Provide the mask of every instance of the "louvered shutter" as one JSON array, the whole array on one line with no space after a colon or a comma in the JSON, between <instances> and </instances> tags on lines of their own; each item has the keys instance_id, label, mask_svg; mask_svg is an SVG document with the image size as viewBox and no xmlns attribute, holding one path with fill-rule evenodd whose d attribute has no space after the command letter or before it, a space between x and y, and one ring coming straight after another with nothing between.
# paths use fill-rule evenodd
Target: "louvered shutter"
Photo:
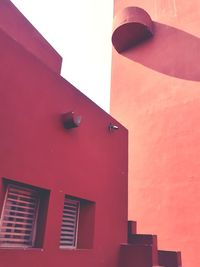
<instances>
[{"instance_id":1,"label":"louvered shutter","mask_svg":"<svg viewBox=\"0 0 200 267\"><path fill-rule=\"evenodd\" d=\"M78 220L80 207L80 203L79 201L70 199L66 196L65 195L64 204L63 213L61 229L60 244L60 248L75 248L76 246L77 240L78 224Z\"/></svg>"},{"instance_id":2,"label":"louvered shutter","mask_svg":"<svg viewBox=\"0 0 200 267\"><path fill-rule=\"evenodd\" d=\"M3 207L0 224L0 247L34 247L36 224L38 212L39 200L39 194L37 190L34 190L27 187L23 187L15 185L10 184L8 186Z\"/></svg>"}]
</instances>

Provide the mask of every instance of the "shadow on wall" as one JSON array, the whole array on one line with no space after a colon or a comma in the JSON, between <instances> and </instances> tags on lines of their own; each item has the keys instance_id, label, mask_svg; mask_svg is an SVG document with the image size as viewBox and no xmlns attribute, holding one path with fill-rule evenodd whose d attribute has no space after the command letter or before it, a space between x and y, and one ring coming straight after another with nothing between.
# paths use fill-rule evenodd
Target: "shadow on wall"
<instances>
[{"instance_id":1,"label":"shadow on wall","mask_svg":"<svg viewBox=\"0 0 200 267\"><path fill-rule=\"evenodd\" d=\"M133 61L137 62L147 67L164 74L178 78L188 80L196 81L200 81L200 39L188 33L178 29L160 23L154 22L154 37L120 54L126 57Z\"/></svg>"}]
</instances>

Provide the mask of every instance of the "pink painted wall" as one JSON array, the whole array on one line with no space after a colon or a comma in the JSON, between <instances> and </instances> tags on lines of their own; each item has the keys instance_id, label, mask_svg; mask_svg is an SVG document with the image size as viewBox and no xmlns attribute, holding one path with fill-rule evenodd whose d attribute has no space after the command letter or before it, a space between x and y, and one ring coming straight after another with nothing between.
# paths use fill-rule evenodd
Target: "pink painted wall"
<instances>
[{"instance_id":1,"label":"pink painted wall","mask_svg":"<svg viewBox=\"0 0 200 267\"><path fill-rule=\"evenodd\" d=\"M61 69L62 61L61 57L55 50L45 39L34 27L20 12L12 3L11 1L7 0L0 0L0 28L4 31L9 35L26 49L33 54L45 64L50 68L57 73L60 73ZM45 15L44 18L45 20Z\"/></svg>"},{"instance_id":2,"label":"pink painted wall","mask_svg":"<svg viewBox=\"0 0 200 267\"><path fill-rule=\"evenodd\" d=\"M0 138L0 201L2 206L4 189L2 177L50 190L50 195L44 239L42 248L16 249L10 249L0 248L0 265L4 267L41 267L45 266L52 267L58 266L89 267L117 267L120 243L127 242L127 130L110 116L102 110L68 82L51 70L0 29L0 56L1 60L0 69L0 105L1 109L0 116L1 125ZM65 194L74 196L95 202L95 217L92 249L65 250L59 249L59 243L63 204ZM82 122L78 128L70 130L65 130L61 122L61 113L72 111L82 116ZM119 127L118 131L110 132L108 127L110 121Z\"/></svg>"},{"instance_id":3,"label":"pink painted wall","mask_svg":"<svg viewBox=\"0 0 200 267\"><path fill-rule=\"evenodd\" d=\"M129 130L129 220L138 220L138 232L159 234L159 249L181 250L182 254L183 266L198 266L200 262L200 256L198 252L200 245L199 229L200 221L199 211L200 195L200 144L199 139L200 129L199 125L200 117L200 94L199 90L200 72L199 64L200 58L199 24L200 4L198 0L187 1L175 0L155 1L124 0L126 1L115 0L115 13L128 6L137 6L145 9L150 15L154 22L155 37L119 55L113 48L111 103L111 114L117 117Z\"/></svg>"}]
</instances>

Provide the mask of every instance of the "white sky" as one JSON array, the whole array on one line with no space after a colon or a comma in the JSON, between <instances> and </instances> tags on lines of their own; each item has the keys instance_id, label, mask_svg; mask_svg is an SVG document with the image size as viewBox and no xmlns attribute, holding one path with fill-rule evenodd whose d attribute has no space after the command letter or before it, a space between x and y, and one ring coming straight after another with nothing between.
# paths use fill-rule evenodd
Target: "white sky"
<instances>
[{"instance_id":1,"label":"white sky","mask_svg":"<svg viewBox=\"0 0 200 267\"><path fill-rule=\"evenodd\" d=\"M75 86L106 111L109 111L110 86L111 66L111 37L112 27L113 5L113 0L58 0L54 1L48 0L11 0L17 7L59 53L63 57L62 76Z\"/></svg>"}]
</instances>

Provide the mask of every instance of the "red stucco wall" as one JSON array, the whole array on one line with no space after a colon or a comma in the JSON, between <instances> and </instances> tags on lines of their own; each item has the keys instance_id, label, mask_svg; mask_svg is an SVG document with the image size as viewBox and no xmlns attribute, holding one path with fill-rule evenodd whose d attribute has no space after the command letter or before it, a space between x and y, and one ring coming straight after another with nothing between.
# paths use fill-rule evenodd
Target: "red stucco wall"
<instances>
[{"instance_id":1,"label":"red stucco wall","mask_svg":"<svg viewBox=\"0 0 200 267\"><path fill-rule=\"evenodd\" d=\"M70 84L43 64L34 56L0 30L0 56L1 60L0 69L0 105L1 109L0 116L1 125L0 138L0 186L1 204L4 190L2 177L50 190L50 195L44 239L42 248L16 249L10 249L0 248L0 265L4 267L42 267L69 266L78 267L82 266L93 267L107 266L116 267L118 262L118 255L120 244L126 242L127 234L127 130ZM59 243L63 204L65 194L74 196L95 202L95 219L93 239L93 245L91 249L59 250ZM81 124L77 129L65 130L61 122L61 113L73 111L82 116ZM110 132L108 127L110 121L119 127L118 131Z\"/></svg>"},{"instance_id":2,"label":"red stucco wall","mask_svg":"<svg viewBox=\"0 0 200 267\"><path fill-rule=\"evenodd\" d=\"M50 67L51 69L57 73L60 73L61 70L62 58L37 30L34 27L20 12L12 3L10 0L0 0L0 28L4 31L20 44L26 49L37 57L44 63Z\"/></svg>"},{"instance_id":3,"label":"red stucco wall","mask_svg":"<svg viewBox=\"0 0 200 267\"><path fill-rule=\"evenodd\" d=\"M126 1L115 0L115 13L127 6L137 6L145 9L154 21L155 37L119 55L113 48L111 107L111 114L117 117L129 130L129 219L138 220L138 232L157 233L159 237L159 248L178 250L182 251L183 266L199 266L200 258L198 251L200 244L199 232L200 218L199 213L200 193L200 146L199 137L200 129L199 125L200 117L200 94L199 89L200 73L199 62L200 58L199 23L200 2L198 0L186 1L177 0L153 1L126 0Z\"/></svg>"}]
</instances>

